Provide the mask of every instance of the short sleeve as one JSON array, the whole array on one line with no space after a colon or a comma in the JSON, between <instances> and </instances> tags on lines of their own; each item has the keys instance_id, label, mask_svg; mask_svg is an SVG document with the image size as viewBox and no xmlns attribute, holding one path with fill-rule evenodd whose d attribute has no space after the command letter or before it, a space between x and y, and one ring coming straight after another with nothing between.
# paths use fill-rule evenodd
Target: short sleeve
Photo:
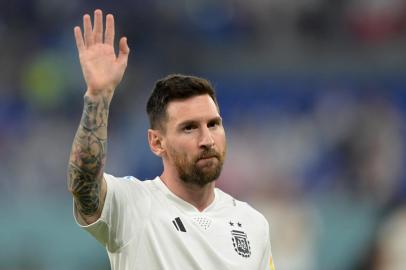
<instances>
[{"instance_id":1,"label":"short sleeve","mask_svg":"<svg viewBox=\"0 0 406 270\"><path fill-rule=\"evenodd\" d=\"M100 218L93 223L88 225L83 223L74 206L74 217L79 226L86 230L111 252L115 252L138 236L142 230L146 221L150 206L150 198L148 190L143 182L133 177L118 178L108 174L104 174L107 185L107 192L102 212Z\"/></svg>"},{"instance_id":2,"label":"short sleeve","mask_svg":"<svg viewBox=\"0 0 406 270\"><path fill-rule=\"evenodd\" d=\"M265 247L260 269L269 270L275 270L275 269L272 256L271 247L271 242L269 232L269 225L267 221L265 221L266 225L265 233L266 237L266 245Z\"/></svg>"}]
</instances>

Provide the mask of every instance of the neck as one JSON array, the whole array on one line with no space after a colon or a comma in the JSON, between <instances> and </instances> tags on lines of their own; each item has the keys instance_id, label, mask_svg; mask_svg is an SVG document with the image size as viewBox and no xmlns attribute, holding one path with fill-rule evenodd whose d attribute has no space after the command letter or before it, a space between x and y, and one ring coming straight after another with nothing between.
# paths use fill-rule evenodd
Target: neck
<instances>
[{"instance_id":1,"label":"neck","mask_svg":"<svg viewBox=\"0 0 406 270\"><path fill-rule=\"evenodd\" d=\"M213 202L214 198L214 192L215 182L208 183L204 186L200 186L195 184L190 183L186 183L180 179L164 171L160 177L167 187L172 192L180 198L196 207L200 212L206 208Z\"/></svg>"}]
</instances>

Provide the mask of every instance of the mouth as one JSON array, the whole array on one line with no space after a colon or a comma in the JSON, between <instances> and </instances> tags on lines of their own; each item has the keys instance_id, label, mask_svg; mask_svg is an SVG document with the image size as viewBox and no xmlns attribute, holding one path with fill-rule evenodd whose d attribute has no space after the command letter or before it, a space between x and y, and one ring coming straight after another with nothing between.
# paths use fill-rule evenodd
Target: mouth
<instances>
[{"instance_id":1,"label":"mouth","mask_svg":"<svg viewBox=\"0 0 406 270\"><path fill-rule=\"evenodd\" d=\"M214 162L216 158L219 162L221 158L218 152L213 149L209 151L205 151L201 152L199 156L197 157L196 162L200 162L198 161L205 162Z\"/></svg>"},{"instance_id":2,"label":"mouth","mask_svg":"<svg viewBox=\"0 0 406 270\"><path fill-rule=\"evenodd\" d=\"M214 155L212 156L207 156L199 158L199 160L205 160L213 158L217 158L218 157Z\"/></svg>"},{"instance_id":3,"label":"mouth","mask_svg":"<svg viewBox=\"0 0 406 270\"><path fill-rule=\"evenodd\" d=\"M215 156L205 156L207 157L202 157L197 160L196 163L197 164L207 166L205 165L214 164L216 162L216 158L217 160L219 159Z\"/></svg>"}]
</instances>

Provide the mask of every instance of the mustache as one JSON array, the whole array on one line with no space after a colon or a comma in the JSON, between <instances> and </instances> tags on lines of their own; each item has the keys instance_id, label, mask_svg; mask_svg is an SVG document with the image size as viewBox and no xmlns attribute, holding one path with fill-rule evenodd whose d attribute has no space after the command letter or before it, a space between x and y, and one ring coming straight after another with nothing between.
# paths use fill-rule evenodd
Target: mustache
<instances>
[{"instance_id":1,"label":"mustache","mask_svg":"<svg viewBox=\"0 0 406 270\"><path fill-rule=\"evenodd\" d=\"M209 150L205 150L200 153L196 159L197 162L198 160L208 158L215 157L220 160L221 156L216 150L212 149L207 149Z\"/></svg>"}]
</instances>

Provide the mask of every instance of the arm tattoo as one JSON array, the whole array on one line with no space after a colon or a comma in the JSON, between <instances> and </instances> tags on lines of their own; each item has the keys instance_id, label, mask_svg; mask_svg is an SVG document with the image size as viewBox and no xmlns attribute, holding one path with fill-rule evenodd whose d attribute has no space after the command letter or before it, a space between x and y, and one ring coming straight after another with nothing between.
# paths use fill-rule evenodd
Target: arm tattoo
<instances>
[{"instance_id":1,"label":"arm tattoo","mask_svg":"<svg viewBox=\"0 0 406 270\"><path fill-rule=\"evenodd\" d=\"M99 197L101 185L103 177L103 171L106 158L107 138L107 125L109 105L108 99L104 98L97 101L92 100L85 95L84 102L84 109L80 124L74 139L68 167L68 187L75 199L75 204L79 212L85 216L91 216L95 214L99 208Z\"/></svg>"}]
</instances>

